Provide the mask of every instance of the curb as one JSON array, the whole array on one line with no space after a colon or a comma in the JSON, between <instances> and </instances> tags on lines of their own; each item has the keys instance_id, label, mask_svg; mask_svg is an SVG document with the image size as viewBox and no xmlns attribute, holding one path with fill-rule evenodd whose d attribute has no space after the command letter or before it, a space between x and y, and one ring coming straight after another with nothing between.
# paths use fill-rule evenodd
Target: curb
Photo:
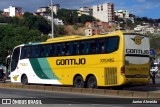
<instances>
[{"instance_id":1,"label":"curb","mask_svg":"<svg viewBox=\"0 0 160 107\"><path fill-rule=\"evenodd\" d=\"M2 83L4 84L0 84L0 88L10 88L25 89L29 89L38 90L45 91L62 92L72 93L87 94L97 95L114 96L126 98L160 98L160 93L152 92L148 92L134 91L118 90L114 90L102 89L98 89L84 88L80 88L66 87L50 86L34 85L24 85L18 84Z\"/></svg>"}]
</instances>

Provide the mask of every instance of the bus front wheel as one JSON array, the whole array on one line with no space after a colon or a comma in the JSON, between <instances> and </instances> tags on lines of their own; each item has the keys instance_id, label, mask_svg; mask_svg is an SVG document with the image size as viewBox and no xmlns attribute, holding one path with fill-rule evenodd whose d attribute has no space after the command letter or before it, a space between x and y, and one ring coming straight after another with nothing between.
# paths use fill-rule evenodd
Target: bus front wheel
<instances>
[{"instance_id":1,"label":"bus front wheel","mask_svg":"<svg viewBox=\"0 0 160 107\"><path fill-rule=\"evenodd\" d=\"M84 88L84 81L82 77L83 76L76 76L73 82L74 87L77 88Z\"/></svg>"},{"instance_id":2,"label":"bus front wheel","mask_svg":"<svg viewBox=\"0 0 160 107\"><path fill-rule=\"evenodd\" d=\"M97 81L95 77L96 76L90 76L87 81L87 88L97 88Z\"/></svg>"},{"instance_id":3,"label":"bus front wheel","mask_svg":"<svg viewBox=\"0 0 160 107\"><path fill-rule=\"evenodd\" d=\"M26 75L23 75L21 79L21 83L24 85L27 85L28 83L28 79Z\"/></svg>"}]
</instances>

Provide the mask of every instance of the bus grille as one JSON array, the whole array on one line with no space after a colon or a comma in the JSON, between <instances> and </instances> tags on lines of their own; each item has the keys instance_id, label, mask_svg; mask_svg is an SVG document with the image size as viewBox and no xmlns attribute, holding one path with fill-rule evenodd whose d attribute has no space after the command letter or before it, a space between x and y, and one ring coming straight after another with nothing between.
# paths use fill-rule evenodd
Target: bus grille
<instances>
[{"instance_id":1,"label":"bus grille","mask_svg":"<svg viewBox=\"0 0 160 107\"><path fill-rule=\"evenodd\" d=\"M115 67L107 67L109 68L105 68L105 85L113 85L117 84L117 68Z\"/></svg>"}]
</instances>

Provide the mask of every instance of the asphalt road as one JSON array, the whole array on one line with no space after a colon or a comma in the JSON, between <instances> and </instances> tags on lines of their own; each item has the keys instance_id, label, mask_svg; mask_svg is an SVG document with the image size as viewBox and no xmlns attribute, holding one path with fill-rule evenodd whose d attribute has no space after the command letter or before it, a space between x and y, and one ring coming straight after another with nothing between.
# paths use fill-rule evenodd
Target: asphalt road
<instances>
[{"instance_id":1,"label":"asphalt road","mask_svg":"<svg viewBox=\"0 0 160 107\"><path fill-rule=\"evenodd\" d=\"M13 105L15 104L9 105L0 105L0 107L37 107L98 107L96 106L105 107L130 107L141 106L152 107L159 106L156 104L132 104L130 103L134 100L145 100L143 99L126 99L111 97L102 96L90 95L76 94L66 93L50 92L38 91L32 90L28 90L14 89L0 88L0 98L2 100L1 98L6 99L14 99L14 101L19 99L24 101L25 100L32 100L34 97L34 99L39 101L42 100L41 102L44 104L40 105ZM109 103L106 103L107 102ZM49 104L46 104L47 103ZM112 104L109 104L110 103Z\"/></svg>"}]
</instances>

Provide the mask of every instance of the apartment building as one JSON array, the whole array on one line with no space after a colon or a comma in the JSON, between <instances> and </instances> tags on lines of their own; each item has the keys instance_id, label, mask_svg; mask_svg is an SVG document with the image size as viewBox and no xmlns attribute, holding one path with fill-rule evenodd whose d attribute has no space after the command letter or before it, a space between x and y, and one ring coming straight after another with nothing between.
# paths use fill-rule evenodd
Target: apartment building
<instances>
[{"instance_id":1,"label":"apartment building","mask_svg":"<svg viewBox=\"0 0 160 107\"><path fill-rule=\"evenodd\" d=\"M119 17L120 18L129 18L129 11L127 10L116 10L118 11L114 11L115 15Z\"/></svg>"},{"instance_id":2,"label":"apartment building","mask_svg":"<svg viewBox=\"0 0 160 107\"><path fill-rule=\"evenodd\" d=\"M112 3L104 3L106 4L102 4L93 6L93 17L94 17L100 20L101 21L105 22L114 21L114 4Z\"/></svg>"},{"instance_id":3,"label":"apartment building","mask_svg":"<svg viewBox=\"0 0 160 107\"><path fill-rule=\"evenodd\" d=\"M3 13L4 15L12 17L17 16L21 16L22 14L22 7L10 6L8 7L10 8L4 9Z\"/></svg>"}]
</instances>

